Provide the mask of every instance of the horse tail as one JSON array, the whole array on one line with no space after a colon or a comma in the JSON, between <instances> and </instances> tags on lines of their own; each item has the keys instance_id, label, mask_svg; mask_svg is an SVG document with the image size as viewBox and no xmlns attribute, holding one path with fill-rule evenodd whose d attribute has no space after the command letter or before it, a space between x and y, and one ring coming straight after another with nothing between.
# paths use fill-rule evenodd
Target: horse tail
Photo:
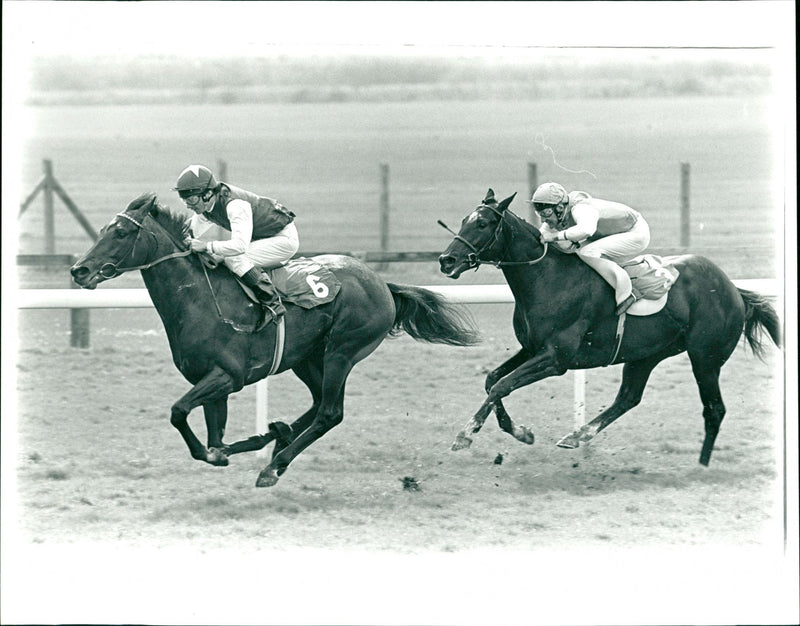
<instances>
[{"instance_id":1,"label":"horse tail","mask_svg":"<svg viewBox=\"0 0 800 626\"><path fill-rule=\"evenodd\" d=\"M751 291L739 288L738 290L745 304L745 316L744 335L754 354L763 360L765 353L765 347L762 340L763 330L767 332L776 346L780 347L781 341L780 320L775 310L770 304L765 296Z\"/></svg>"},{"instance_id":2,"label":"horse tail","mask_svg":"<svg viewBox=\"0 0 800 626\"><path fill-rule=\"evenodd\" d=\"M466 311L448 302L441 296L429 290L413 286L387 283L395 302L396 316L390 336L397 336L403 331L416 340L459 346L468 346L478 344L479 338L472 319Z\"/></svg>"}]
</instances>

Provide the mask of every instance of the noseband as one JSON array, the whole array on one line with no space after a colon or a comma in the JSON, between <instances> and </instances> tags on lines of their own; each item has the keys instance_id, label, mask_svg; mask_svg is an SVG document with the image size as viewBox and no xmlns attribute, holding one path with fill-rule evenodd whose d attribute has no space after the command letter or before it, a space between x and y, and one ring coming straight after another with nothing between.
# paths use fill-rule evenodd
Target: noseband
<instances>
[{"instance_id":1,"label":"noseband","mask_svg":"<svg viewBox=\"0 0 800 626\"><path fill-rule=\"evenodd\" d=\"M191 249L188 249L166 255L155 260L147 264L136 266L121 268L110 262L103 265L98 271L104 278L109 279L120 275L125 272L139 270L146 270L164 261L174 258L187 256L191 253ZM125 258L132 253L141 234L144 231L156 238L156 234L145 228L142 222L148 217L147 213L141 222L123 212L117 214L117 217L121 217L131 222L138 227L137 234L130 249L123 258ZM153 220L167 235L174 245L179 249L183 246L177 242L168 231L161 226L157 220Z\"/></svg>"},{"instance_id":2,"label":"noseband","mask_svg":"<svg viewBox=\"0 0 800 626\"><path fill-rule=\"evenodd\" d=\"M500 217L492 237L484 246L479 249L473 244L463 237L458 234L454 233L455 239L466 245L472 252L466 256L470 268L476 268L483 264L489 264L499 268L510 266L533 265L538 263L543 260L548 250L548 243L543 243L543 252L541 256L533 260L525 261L497 261L480 259L480 255L492 246L499 240L499 234L503 225L505 213L499 211L493 207L482 203L477 209L485 208L490 210Z\"/></svg>"}]
</instances>

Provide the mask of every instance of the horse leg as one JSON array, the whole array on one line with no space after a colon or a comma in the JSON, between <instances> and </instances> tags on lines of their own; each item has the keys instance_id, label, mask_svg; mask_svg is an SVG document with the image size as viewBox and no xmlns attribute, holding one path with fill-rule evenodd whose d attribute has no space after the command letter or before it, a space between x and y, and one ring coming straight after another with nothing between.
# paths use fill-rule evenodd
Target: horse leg
<instances>
[{"instance_id":1,"label":"horse leg","mask_svg":"<svg viewBox=\"0 0 800 626\"><path fill-rule=\"evenodd\" d=\"M622 381L617 395L612 405L594 419L577 430L559 440L556 445L562 448L573 449L578 448L581 442L588 442L601 431L622 415L636 406L640 403L645 387L651 373L655 366L666 357L662 353L642 360L626 363L623 368Z\"/></svg>"},{"instance_id":2,"label":"horse leg","mask_svg":"<svg viewBox=\"0 0 800 626\"><path fill-rule=\"evenodd\" d=\"M235 389L231 376L216 366L205 376L186 394L172 406L170 422L179 432L183 438L193 458L205 461L211 464L225 466L228 462L227 458L220 449L209 450L202 445L188 425L188 415L190 411L198 406L207 404L213 409L206 413L206 423L210 426L209 433L217 433L208 437L219 435L219 429L214 408L218 406L217 400L227 397Z\"/></svg>"},{"instance_id":3,"label":"horse leg","mask_svg":"<svg viewBox=\"0 0 800 626\"><path fill-rule=\"evenodd\" d=\"M551 352L547 351L527 360L510 373L503 377L491 387L487 398L473 417L457 435L455 440L451 447L452 450L458 450L471 446L472 440L467 434L474 434L479 431L489 414L496 407L497 402L519 388L551 376L564 374L567 370L556 363ZM503 407L502 412L506 413Z\"/></svg>"},{"instance_id":4,"label":"horse leg","mask_svg":"<svg viewBox=\"0 0 800 626\"><path fill-rule=\"evenodd\" d=\"M310 425L306 428L286 447L273 457L269 465L261 471L256 482L256 487L263 487L272 486L277 483L278 477L284 473L291 461L310 445L317 440L343 420L343 404L345 381L354 364L352 359L345 355L336 355L336 358L326 358L323 380L321 401L317 411Z\"/></svg>"},{"instance_id":5,"label":"horse leg","mask_svg":"<svg viewBox=\"0 0 800 626\"><path fill-rule=\"evenodd\" d=\"M322 395L323 373L321 359L305 361L293 368L294 373L308 388L312 396L312 406L298 418L290 424L291 436L278 441L273 449L272 460L301 433L306 430L313 421L319 409Z\"/></svg>"},{"instance_id":6,"label":"horse leg","mask_svg":"<svg viewBox=\"0 0 800 626\"><path fill-rule=\"evenodd\" d=\"M699 460L700 465L708 466L718 432L726 412L719 386L720 365L695 354L689 354L695 379L698 386L703 407L703 412L705 431L705 435Z\"/></svg>"},{"instance_id":7,"label":"horse leg","mask_svg":"<svg viewBox=\"0 0 800 626\"><path fill-rule=\"evenodd\" d=\"M225 447L222 441L226 426L228 413L227 396L203 403L204 414L207 432L207 446L209 454L214 457L214 461L208 461L216 465L227 465L228 461L224 449Z\"/></svg>"},{"instance_id":8,"label":"horse leg","mask_svg":"<svg viewBox=\"0 0 800 626\"><path fill-rule=\"evenodd\" d=\"M294 440L274 457L268 466L261 471L256 483L257 487L273 486L285 471L289 464L306 448L343 420L344 389L347 377L355 364L373 352L384 339L388 331L380 319L376 319L374 328L353 326L345 336L338 337L332 330L331 334L336 340L331 339L326 347L321 366L317 374L311 375L311 370L303 373L305 383L313 383L310 387L313 395L314 382L322 372L318 408L310 425L297 435ZM298 420L297 428L303 426L308 417L308 412ZM364 335L371 330L372 340L365 344Z\"/></svg>"},{"instance_id":9,"label":"horse leg","mask_svg":"<svg viewBox=\"0 0 800 626\"><path fill-rule=\"evenodd\" d=\"M254 435L245 440L223 446L223 452L229 456L235 454L258 450L263 448L274 440L276 443L273 450L272 458L289 445L296 436L308 427L318 410L321 390L322 373L319 365L309 361L305 361L293 369L298 378L307 385L312 395L313 401L312 407L290 425L279 422L270 423L268 433L261 435Z\"/></svg>"},{"instance_id":10,"label":"horse leg","mask_svg":"<svg viewBox=\"0 0 800 626\"><path fill-rule=\"evenodd\" d=\"M227 396L226 397L213 400L203 404L204 413L207 431L207 448L220 448L224 447L222 440L224 436L228 413Z\"/></svg>"},{"instance_id":11,"label":"horse leg","mask_svg":"<svg viewBox=\"0 0 800 626\"><path fill-rule=\"evenodd\" d=\"M533 432L525 426L520 426L514 423L512 419L503 406L502 400L498 399L494 406L494 411L500 428L520 441L527 444L533 444L535 439ZM487 395L493 386L503 377L515 369L524 362L530 358L530 354L524 348L497 368L488 374L485 383L485 388Z\"/></svg>"}]
</instances>

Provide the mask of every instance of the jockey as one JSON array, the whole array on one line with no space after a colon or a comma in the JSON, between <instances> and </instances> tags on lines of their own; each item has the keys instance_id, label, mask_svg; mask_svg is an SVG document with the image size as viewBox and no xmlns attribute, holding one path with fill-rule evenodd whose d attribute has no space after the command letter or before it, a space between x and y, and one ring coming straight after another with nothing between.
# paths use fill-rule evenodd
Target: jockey
<instances>
[{"instance_id":1,"label":"jockey","mask_svg":"<svg viewBox=\"0 0 800 626\"><path fill-rule=\"evenodd\" d=\"M633 291L629 275L619 264L643 253L650 241L649 226L640 213L622 203L593 198L587 192L575 191L568 193L559 183L549 182L537 187L530 201L543 222L541 230L541 242L554 242L565 252L576 252L578 257L599 273L615 290L617 316L623 313L638 299Z\"/></svg>"},{"instance_id":2,"label":"jockey","mask_svg":"<svg viewBox=\"0 0 800 626\"><path fill-rule=\"evenodd\" d=\"M189 209L193 210L191 249L195 252L205 252L223 261L228 268L253 290L262 306L263 314L256 328L260 330L271 321L278 321L285 310L268 274L261 269L275 267L287 262L299 249L299 241L293 213L275 201L217 180L211 170L201 165L190 165L181 172L174 188Z\"/></svg>"}]
</instances>

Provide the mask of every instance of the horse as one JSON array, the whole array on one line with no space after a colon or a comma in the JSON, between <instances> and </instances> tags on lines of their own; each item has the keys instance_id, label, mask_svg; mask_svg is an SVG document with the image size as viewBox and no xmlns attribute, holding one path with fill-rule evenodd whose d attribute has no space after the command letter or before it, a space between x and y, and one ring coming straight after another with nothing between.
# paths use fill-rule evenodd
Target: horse
<instances>
[{"instance_id":1,"label":"horse","mask_svg":"<svg viewBox=\"0 0 800 626\"><path fill-rule=\"evenodd\" d=\"M628 316L621 343L617 342L619 320L611 286L576 256L542 242L539 230L508 209L516 193L498 203L491 188L481 203L463 219L458 233L438 259L441 272L455 280L466 270L489 264L501 269L515 299L513 329L522 349L487 375L485 382L486 400L456 437L453 450L468 447L493 409L501 429L524 443L533 444L533 431L513 422L501 400L520 387L572 370L593 368L624 362L621 385L614 402L594 419L556 442L559 447L573 449L587 442L629 410L639 404L651 371L664 359L687 351L702 402L705 433L699 463L707 467L726 410L719 387L719 373L743 334L754 354L763 359L765 349L763 331L780 347L780 321L774 309L761 294L736 287L720 268L705 257L690 254L666 258L680 273L661 312L645 316Z\"/></svg>"},{"instance_id":2,"label":"horse","mask_svg":"<svg viewBox=\"0 0 800 626\"><path fill-rule=\"evenodd\" d=\"M342 255L320 255L311 259L330 270L341 285L332 301L308 309L286 302L284 351L277 363L275 323L255 332L261 309L249 299L226 266L212 268L188 248L189 221L159 203L154 193L139 195L101 231L98 240L70 269L73 280L82 288L94 289L98 283L138 269L165 328L174 364L193 387L171 406L170 422L182 435L192 457L220 467L228 464L229 455L258 449L276 441L270 463L259 474L256 487L274 486L294 458L332 428L342 422L345 382L354 365L372 353L388 337L404 332L416 340L459 346L473 345L479 340L469 315L430 290L386 282L361 261ZM228 445L223 442L229 395L269 375L291 369L309 389L313 405L291 424L272 422L267 433ZM208 441L204 447L188 425L189 411L203 405Z\"/></svg>"}]
</instances>

